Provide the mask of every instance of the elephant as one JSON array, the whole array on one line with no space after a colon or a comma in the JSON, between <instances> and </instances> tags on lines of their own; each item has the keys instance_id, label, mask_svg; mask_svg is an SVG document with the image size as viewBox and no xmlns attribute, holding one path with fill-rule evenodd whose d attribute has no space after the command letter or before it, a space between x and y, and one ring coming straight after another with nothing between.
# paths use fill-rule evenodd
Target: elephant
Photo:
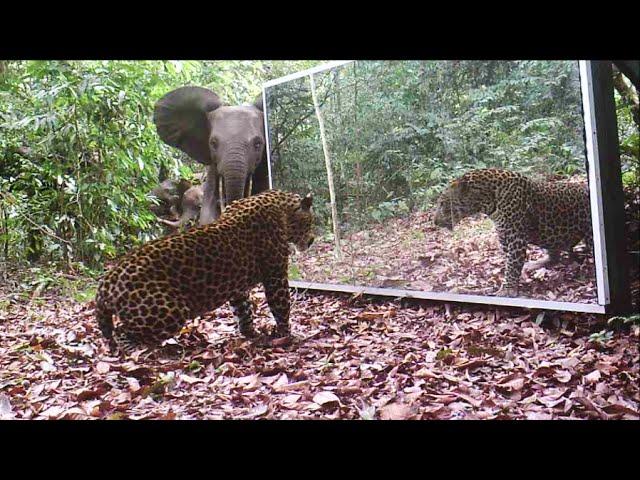
<instances>
[{"instance_id":1,"label":"elephant","mask_svg":"<svg viewBox=\"0 0 640 480\"><path fill-rule=\"evenodd\" d=\"M182 179L178 181L167 179L162 182L150 192L150 196L154 197L160 202L156 205L151 205L150 209L158 217L158 221L168 226L173 230L177 230L181 229L192 220L198 219L202 203L203 191L202 185L192 185L189 181Z\"/></svg>"},{"instance_id":2,"label":"elephant","mask_svg":"<svg viewBox=\"0 0 640 480\"><path fill-rule=\"evenodd\" d=\"M213 222L231 201L259 193L269 188L268 167L266 157L266 144L263 113L263 104L261 95L253 105L225 106L216 93L203 87L187 86L169 92L156 102L153 119L160 138L167 144L181 150L195 160L206 165L206 180L203 186L202 206L198 224L204 225Z\"/></svg>"},{"instance_id":3,"label":"elephant","mask_svg":"<svg viewBox=\"0 0 640 480\"><path fill-rule=\"evenodd\" d=\"M158 217L178 216L180 214L179 210L181 201L184 193L193 186L188 180L182 179L178 181L170 179L165 179L149 193L149 196L156 199L158 203L153 203L149 208Z\"/></svg>"},{"instance_id":4,"label":"elephant","mask_svg":"<svg viewBox=\"0 0 640 480\"><path fill-rule=\"evenodd\" d=\"M179 217L176 221L159 218L160 222L174 229L179 230L181 229L191 221L197 219L201 210L203 195L203 185L195 185L185 191L180 202Z\"/></svg>"}]
</instances>

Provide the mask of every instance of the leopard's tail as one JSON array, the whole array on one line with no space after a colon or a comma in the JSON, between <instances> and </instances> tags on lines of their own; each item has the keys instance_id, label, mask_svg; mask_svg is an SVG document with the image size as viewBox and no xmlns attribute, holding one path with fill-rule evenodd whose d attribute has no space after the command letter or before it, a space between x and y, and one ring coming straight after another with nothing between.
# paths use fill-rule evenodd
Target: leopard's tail
<instances>
[{"instance_id":1,"label":"leopard's tail","mask_svg":"<svg viewBox=\"0 0 640 480\"><path fill-rule=\"evenodd\" d=\"M113 332L114 328L113 317L114 312L109 308L97 299L96 304L95 314L98 326L104 337L110 341L113 337Z\"/></svg>"}]
</instances>

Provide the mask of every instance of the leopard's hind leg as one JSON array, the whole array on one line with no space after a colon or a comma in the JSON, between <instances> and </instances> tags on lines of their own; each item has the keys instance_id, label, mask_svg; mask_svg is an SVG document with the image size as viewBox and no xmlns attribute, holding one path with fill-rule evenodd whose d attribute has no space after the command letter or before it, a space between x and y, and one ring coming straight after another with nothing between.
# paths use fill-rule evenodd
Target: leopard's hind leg
<instances>
[{"instance_id":1,"label":"leopard's hind leg","mask_svg":"<svg viewBox=\"0 0 640 480\"><path fill-rule=\"evenodd\" d=\"M258 335L253 326L253 316L252 307L248 293L246 293L231 300L230 305L233 311L240 333L247 338L253 338Z\"/></svg>"},{"instance_id":2,"label":"leopard's hind leg","mask_svg":"<svg viewBox=\"0 0 640 480\"><path fill-rule=\"evenodd\" d=\"M114 337L119 346L125 351L129 351L139 345L154 347L158 346L164 341L178 334L185 321L193 317L191 308L178 293L168 286L164 288L157 286L140 293L140 300L134 304L127 305L120 313L119 318L121 322L115 329Z\"/></svg>"}]
</instances>

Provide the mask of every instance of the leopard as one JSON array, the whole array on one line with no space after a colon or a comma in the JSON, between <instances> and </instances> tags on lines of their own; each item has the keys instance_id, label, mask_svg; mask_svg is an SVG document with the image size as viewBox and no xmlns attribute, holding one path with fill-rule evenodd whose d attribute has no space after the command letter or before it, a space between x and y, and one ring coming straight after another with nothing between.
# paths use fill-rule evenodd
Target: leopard
<instances>
[{"instance_id":1,"label":"leopard","mask_svg":"<svg viewBox=\"0 0 640 480\"><path fill-rule=\"evenodd\" d=\"M312 208L313 195L302 196L279 190L268 190L259 194L231 202L217 221L167 237L156 239L130 251L105 273L98 284L95 300L95 315L99 329L108 342L111 350L128 354L140 347L157 347L180 332L186 321L201 316L229 302L239 331L246 339L258 336L253 324L252 305L249 300L249 291L259 284L263 284L266 300L277 325L270 336L286 337L290 335L289 315L291 302L288 281L288 266L291 244L301 252L307 250L313 242L315 217Z\"/></svg>"},{"instance_id":2,"label":"leopard","mask_svg":"<svg viewBox=\"0 0 640 480\"><path fill-rule=\"evenodd\" d=\"M495 225L500 245L505 257L505 280L495 295L518 296L520 279L525 267L527 245L532 244L547 250L547 255L541 260L526 264L526 271L557 263L563 250L574 256L571 249L584 239L587 253L593 249L593 233L591 219L589 189L586 181L560 180L551 180L532 178L524 174L504 169L488 168L472 170L453 180L442 192L438 198L433 218L435 225L451 230L464 218L480 214L486 214Z\"/></svg>"}]
</instances>

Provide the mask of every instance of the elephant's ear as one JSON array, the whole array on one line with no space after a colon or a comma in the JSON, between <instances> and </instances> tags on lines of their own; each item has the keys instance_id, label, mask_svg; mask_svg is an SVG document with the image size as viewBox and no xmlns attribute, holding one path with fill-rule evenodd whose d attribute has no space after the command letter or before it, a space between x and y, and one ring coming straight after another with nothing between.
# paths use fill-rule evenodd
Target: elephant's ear
<instances>
[{"instance_id":1,"label":"elephant's ear","mask_svg":"<svg viewBox=\"0 0 640 480\"><path fill-rule=\"evenodd\" d=\"M216 109L222 105L220 98L213 92L205 88L199 87L182 87L170 92L156 102L153 119L160 137L164 142L181 150L200 163L207 164L211 163L210 152L208 143L210 129L207 117L207 113Z\"/></svg>"},{"instance_id":2,"label":"elephant's ear","mask_svg":"<svg viewBox=\"0 0 640 480\"><path fill-rule=\"evenodd\" d=\"M252 194L256 194L269 188L267 158L266 146L265 146L255 174L254 178L262 177L258 182L254 182ZM264 107L263 96L262 93L253 101L252 105L260 111L264 113Z\"/></svg>"},{"instance_id":3,"label":"elephant's ear","mask_svg":"<svg viewBox=\"0 0 640 480\"><path fill-rule=\"evenodd\" d=\"M264 105L262 92L254 101L252 105L259 110L263 112L264 110Z\"/></svg>"}]
</instances>

